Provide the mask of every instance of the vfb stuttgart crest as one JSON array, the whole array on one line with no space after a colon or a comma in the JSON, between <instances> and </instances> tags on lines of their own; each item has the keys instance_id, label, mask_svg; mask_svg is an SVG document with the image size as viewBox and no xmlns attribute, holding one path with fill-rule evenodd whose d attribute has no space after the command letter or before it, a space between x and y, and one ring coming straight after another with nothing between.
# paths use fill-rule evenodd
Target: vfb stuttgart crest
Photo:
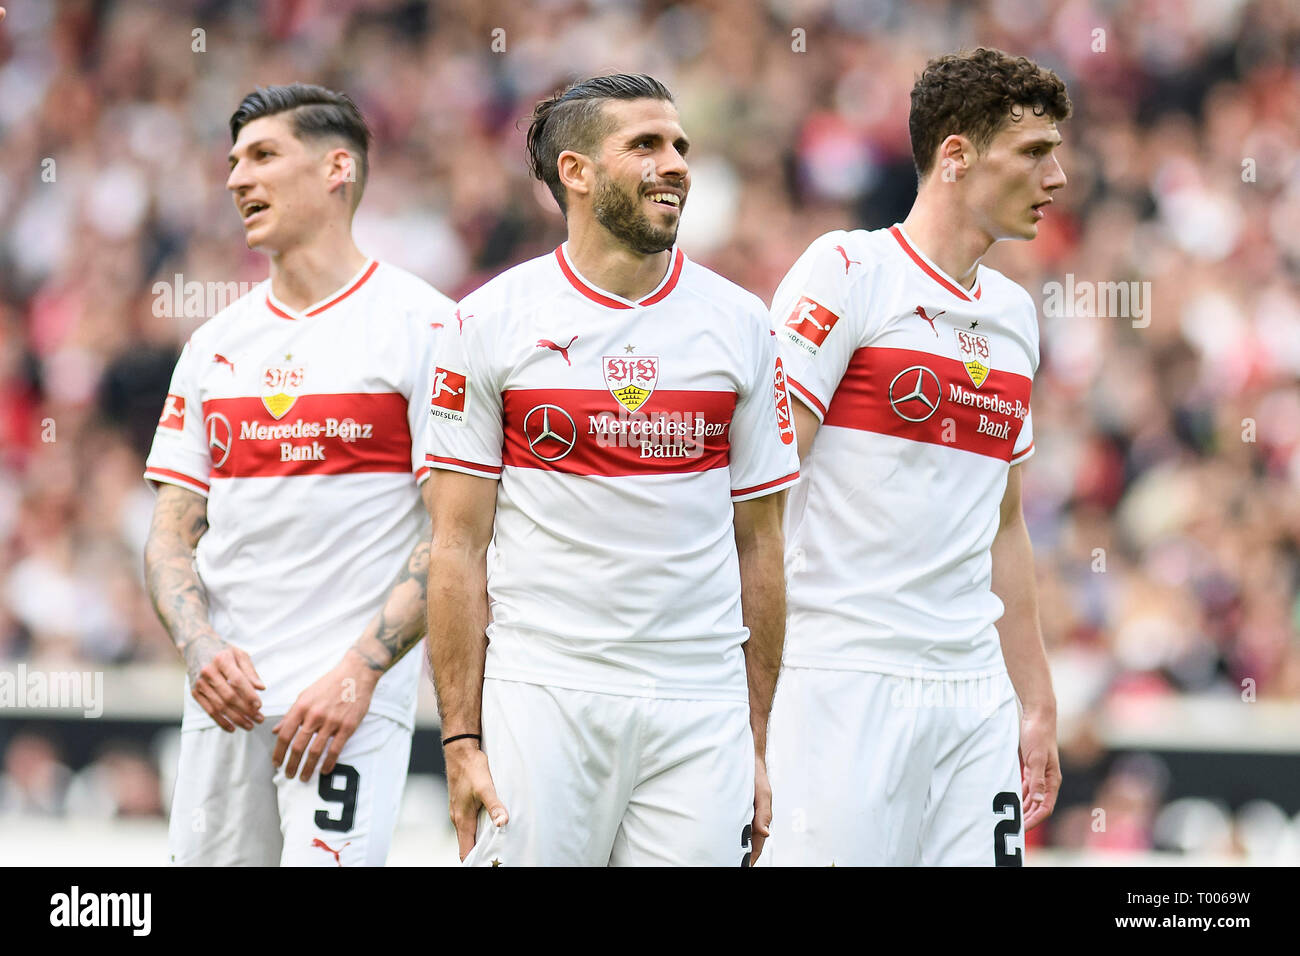
<instances>
[{"instance_id":1,"label":"vfb stuttgart crest","mask_svg":"<svg viewBox=\"0 0 1300 956\"><path fill-rule=\"evenodd\" d=\"M269 413L277 420L283 417L291 409L301 391L305 375L305 366L271 366L264 369L262 380L262 400Z\"/></svg>"},{"instance_id":2,"label":"vfb stuttgart crest","mask_svg":"<svg viewBox=\"0 0 1300 956\"><path fill-rule=\"evenodd\" d=\"M959 348L959 356L970 378L977 389L981 387L990 370L990 354L989 339L987 335L968 330L954 329Z\"/></svg>"},{"instance_id":3,"label":"vfb stuttgart crest","mask_svg":"<svg viewBox=\"0 0 1300 956\"><path fill-rule=\"evenodd\" d=\"M659 367L657 356L630 357L604 356L603 361L604 377L607 386L615 398L630 412L634 412L644 404L653 392L657 383Z\"/></svg>"}]
</instances>

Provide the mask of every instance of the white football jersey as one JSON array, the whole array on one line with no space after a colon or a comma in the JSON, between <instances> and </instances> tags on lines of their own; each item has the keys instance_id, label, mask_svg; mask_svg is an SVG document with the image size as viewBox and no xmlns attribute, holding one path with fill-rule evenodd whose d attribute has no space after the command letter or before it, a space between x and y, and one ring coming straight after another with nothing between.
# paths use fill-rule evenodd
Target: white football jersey
<instances>
[{"instance_id":1,"label":"white football jersey","mask_svg":"<svg viewBox=\"0 0 1300 956\"><path fill-rule=\"evenodd\" d=\"M459 303L460 334L442 339L431 400L427 446L430 465L501 480L487 574L491 614L486 676L589 691L638 696L747 700L739 567L734 539L732 502L778 492L797 480L798 462L784 381L765 311L757 298L673 250L671 267L659 287L636 303L596 289L579 276L563 245L553 253L513 267Z\"/></svg>"},{"instance_id":2,"label":"white football jersey","mask_svg":"<svg viewBox=\"0 0 1300 956\"><path fill-rule=\"evenodd\" d=\"M1023 288L982 264L969 293L925 257L897 224L889 229L830 232L814 241L777 289L771 312L792 393L822 420L786 516L789 625L784 660L791 665L908 674L921 670L991 673L1004 667L995 625L1004 608L991 589L991 544L997 531L1009 467L1028 458L1033 448L1029 393L1039 358L1036 307Z\"/></svg>"},{"instance_id":3,"label":"white football jersey","mask_svg":"<svg viewBox=\"0 0 1300 956\"><path fill-rule=\"evenodd\" d=\"M267 689L261 693L264 715L286 714L300 692L338 663L378 610L427 522L417 483L428 475L417 439L423 427L436 330L452 320L453 302L407 271L371 260L341 291L298 313L276 299L267 280L197 329L181 353L146 466L147 480L178 485L206 496L209 527L196 548L196 567L208 593L211 625L224 639L248 652ZM412 727L420 654L412 650L377 683L370 710ZM201 706L187 694L184 728L214 725Z\"/></svg>"}]
</instances>

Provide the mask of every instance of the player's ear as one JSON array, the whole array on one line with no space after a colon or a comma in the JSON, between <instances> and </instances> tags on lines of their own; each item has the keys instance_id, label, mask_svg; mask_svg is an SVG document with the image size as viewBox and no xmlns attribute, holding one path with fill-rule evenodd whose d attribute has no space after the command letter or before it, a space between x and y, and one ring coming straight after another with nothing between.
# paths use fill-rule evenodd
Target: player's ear
<instances>
[{"instance_id":1,"label":"player's ear","mask_svg":"<svg viewBox=\"0 0 1300 956\"><path fill-rule=\"evenodd\" d=\"M942 182L955 183L965 176L975 155L973 144L964 136L957 134L949 134L938 147L935 174Z\"/></svg>"},{"instance_id":2,"label":"player's ear","mask_svg":"<svg viewBox=\"0 0 1300 956\"><path fill-rule=\"evenodd\" d=\"M346 189L348 184L357 185L359 178L359 172L356 159L347 149L340 147L328 151L325 156L328 189L332 194L335 190Z\"/></svg>"},{"instance_id":3,"label":"player's ear","mask_svg":"<svg viewBox=\"0 0 1300 956\"><path fill-rule=\"evenodd\" d=\"M594 190L595 180L595 165L590 157L572 150L564 150L557 158L557 170L560 181L570 195L588 195Z\"/></svg>"}]
</instances>

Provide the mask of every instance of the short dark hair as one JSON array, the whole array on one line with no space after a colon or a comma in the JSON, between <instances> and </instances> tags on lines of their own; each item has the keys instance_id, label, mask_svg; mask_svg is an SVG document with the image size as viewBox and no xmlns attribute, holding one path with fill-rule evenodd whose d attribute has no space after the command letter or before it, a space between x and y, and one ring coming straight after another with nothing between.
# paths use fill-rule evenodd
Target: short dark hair
<instances>
[{"instance_id":1,"label":"short dark hair","mask_svg":"<svg viewBox=\"0 0 1300 956\"><path fill-rule=\"evenodd\" d=\"M604 114L603 103L607 100L657 99L673 102L672 94L662 83L645 74L609 74L578 81L536 105L527 134L527 145L532 175L546 184L563 213L567 214L565 189L559 179L557 163L560 153L568 150L591 155L612 129L612 121Z\"/></svg>"},{"instance_id":2,"label":"short dark hair","mask_svg":"<svg viewBox=\"0 0 1300 956\"><path fill-rule=\"evenodd\" d=\"M316 85L295 82L291 84L256 88L244 98L230 119L232 142L236 141L243 127L258 118L289 112L293 134L300 140L341 139L356 156L359 164L354 203L359 202L368 174L368 151L372 136L359 109L347 95Z\"/></svg>"},{"instance_id":3,"label":"short dark hair","mask_svg":"<svg viewBox=\"0 0 1300 956\"><path fill-rule=\"evenodd\" d=\"M981 153L1008 121L1014 121L1016 109L1030 108L1035 115L1047 115L1058 122L1070 116L1073 108L1063 81L1053 72L1024 57L1013 57L997 49L979 48L970 53L950 54L930 60L912 88L909 127L914 160L920 178L924 178L933 167L938 146L950 135L965 135Z\"/></svg>"}]
</instances>

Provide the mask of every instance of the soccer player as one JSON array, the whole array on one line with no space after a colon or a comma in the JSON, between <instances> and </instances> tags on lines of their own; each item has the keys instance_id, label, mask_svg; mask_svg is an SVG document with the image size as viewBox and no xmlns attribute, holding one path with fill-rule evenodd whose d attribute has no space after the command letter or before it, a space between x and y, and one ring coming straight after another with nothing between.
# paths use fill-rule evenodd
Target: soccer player
<instances>
[{"instance_id":1,"label":"soccer player","mask_svg":"<svg viewBox=\"0 0 1300 956\"><path fill-rule=\"evenodd\" d=\"M386 858L407 769L420 655L406 655L424 633L429 487L417 436L422 433L436 327L450 321L452 303L420 279L359 252L350 228L368 173L369 129L350 98L320 87L293 83L250 92L231 118L230 190L249 245L270 257L270 278L197 329L181 353L146 468L158 494L145 559L150 597L188 666L188 689L169 843L174 863L211 865L381 865Z\"/></svg>"},{"instance_id":2,"label":"soccer player","mask_svg":"<svg viewBox=\"0 0 1300 956\"><path fill-rule=\"evenodd\" d=\"M1054 152L1071 105L1061 80L1028 60L984 49L931 60L911 91L910 132L920 186L907 220L886 229L829 232L814 242L785 277L774 298L772 314L791 389L804 480L792 494L788 518L789 638L772 719L771 765L775 816L768 860L773 865L889 864L1020 865L1023 825L1033 827L1050 815L1060 783L1054 697L1038 622L1032 553L1022 513L1020 465L1033 454L1030 389L1040 359L1035 305L1027 292L979 260L998 239L1033 239L1052 195L1067 182Z\"/></svg>"},{"instance_id":3,"label":"soccer player","mask_svg":"<svg viewBox=\"0 0 1300 956\"><path fill-rule=\"evenodd\" d=\"M745 865L760 849L771 815L765 764L766 725L783 641L782 491L797 479L797 460L784 383L765 309L755 297L686 258L674 243L690 185L686 139L668 89L647 75L609 75L581 81L536 107L527 136L533 173L547 185L567 218L568 240L553 252L510 269L459 303L460 334L446 336L432 395L427 461L435 470L429 602L429 648L441 709L451 810L462 858L469 865Z\"/></svg>"}]
</instances>

